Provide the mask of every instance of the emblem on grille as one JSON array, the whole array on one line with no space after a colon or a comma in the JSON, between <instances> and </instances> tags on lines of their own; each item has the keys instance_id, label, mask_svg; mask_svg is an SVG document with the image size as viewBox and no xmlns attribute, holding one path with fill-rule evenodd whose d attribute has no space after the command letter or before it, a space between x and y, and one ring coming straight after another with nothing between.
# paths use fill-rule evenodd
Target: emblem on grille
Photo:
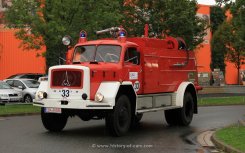
<instances>
[{"instance_id":1,"label":"emblem on grille","mask_svg":"<svg viewBox=\"0 0 245 153\"><path fill-rule=\"evenodd\" d=\"M70 86L72 84L70 84L67 72L66 70L65 78L63 82L62 81L62 86Z\"/></svg>"}]
</instances>

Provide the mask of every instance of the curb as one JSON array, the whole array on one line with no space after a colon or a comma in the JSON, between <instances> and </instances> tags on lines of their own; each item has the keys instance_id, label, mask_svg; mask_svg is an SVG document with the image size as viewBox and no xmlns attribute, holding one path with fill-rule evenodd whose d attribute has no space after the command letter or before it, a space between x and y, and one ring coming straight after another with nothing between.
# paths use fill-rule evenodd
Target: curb
<instances>
[{"instance_id":1,"label":"curb","mask_svg":"<svg viewBox=\"0 0 245 153\"><path fill-rule=\"evenodd\" d=\"M211 137L211 139L215 145L216 146L220 149L226 151L224 152L233 153L245 153L241 151L236 149L233 147L229 145L228 145L221 141L217 139L216 134L215 136L215 132Z\"/></svg>"}]
</instances>

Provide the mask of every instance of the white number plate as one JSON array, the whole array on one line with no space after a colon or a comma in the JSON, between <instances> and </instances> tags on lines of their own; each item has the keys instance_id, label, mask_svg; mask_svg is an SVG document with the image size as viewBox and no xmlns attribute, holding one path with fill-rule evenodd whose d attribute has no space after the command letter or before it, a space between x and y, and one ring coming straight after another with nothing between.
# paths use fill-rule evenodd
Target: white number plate
<instances>
[{"instance_id":1,"label":"white number plate","mask_svg":"<svg viewBox=\"0 0 245 153\"><path fill-rule=\"evenodd\" d=\"M56 113L61 114L61 108L52 108L48 107L50 108L45 108L44 111L46 113Z\"/></svg>"}]
</instances>

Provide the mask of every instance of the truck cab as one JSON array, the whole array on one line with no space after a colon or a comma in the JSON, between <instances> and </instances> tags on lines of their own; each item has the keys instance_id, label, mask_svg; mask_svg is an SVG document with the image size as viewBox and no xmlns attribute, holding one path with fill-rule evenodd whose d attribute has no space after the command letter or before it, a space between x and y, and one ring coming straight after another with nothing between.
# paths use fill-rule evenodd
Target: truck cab
<instances>
[{"instance_id":1,"label":"truck cab","mask_svg":"<svg viewBox=\"0 0 245 153\"><path fill-rule=\"evenodd\" d=\"M120 136L126 134L130 127L138 123L142 117L143 113L164 110L167 122L171 125L182 125L186 126L190 124L194 113L197 113L197 90L201 88L197 85L197 73L194 52L186 50L184 41L179 38L168 37L164 39L150 38L145 33L145 37L139 37L127 38L127 32L122 28L115 27L96 32L101 33L108 32L113 33L118 37L115 39L104 39L87 41L87 32L81 31L79 41L69 53L69 59L66 65L61 65L50 67L49 72L48 81L42 81L35 98L34 105L42 107L41 112L42 123L47 130L52 131L60 131L65 127L68 117L73 116L79 116L84 122L93 119L105 119L106 126L113 135ZM66 37L63 41L70 42Z\"/></svg>"}]
</instances>

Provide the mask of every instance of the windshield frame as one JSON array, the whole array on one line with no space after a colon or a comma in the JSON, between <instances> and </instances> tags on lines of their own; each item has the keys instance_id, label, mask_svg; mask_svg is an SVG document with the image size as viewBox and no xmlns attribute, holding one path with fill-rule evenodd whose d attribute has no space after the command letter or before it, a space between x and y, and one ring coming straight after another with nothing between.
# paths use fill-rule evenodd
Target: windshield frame
<instances>
[{"instance_id":1,"label":"windshield frame","mask_svg":"<svg viewBox=\"0 0 245 153\"><path fill-rule=\"evenodd\" d=\"M72 58L72 62L75 63L93 62L97 62L100 63L98 62L109 63L120 63L121 59L121 56L123 51L123 47L121 45L113 44L92 44L88 45L80 45L75 47ZM93 53L93 57L92 57L93 59L85 61L81 61L81 58L80 61L78 61L74 60L76 55L75 55L77 51L75 50L79 47L85 47L87 46L93 46L95 47ZM118 51L118 53L115 52L115 54L113 56L111 52L106 53L110 56L112 56L116 57L117 56L118 59L116 60L112 60L111 58L111 61L106 60L102 58L101 57L100 55L100 59L102 59L102 61L95 60L97 59L99 55L98 54L98 48L102 46L112 46L119 47L119 49L115 51ZM116 56L115 55L116 53Z\"/></svg>"}]
</instances>

